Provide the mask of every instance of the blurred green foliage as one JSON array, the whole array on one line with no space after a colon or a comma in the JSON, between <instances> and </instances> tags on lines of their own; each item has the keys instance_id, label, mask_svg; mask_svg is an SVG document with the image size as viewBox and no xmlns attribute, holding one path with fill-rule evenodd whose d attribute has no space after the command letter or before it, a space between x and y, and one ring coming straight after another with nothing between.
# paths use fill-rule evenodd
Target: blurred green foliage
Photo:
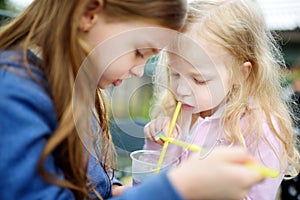
<instances>
[{"instance_id":1,"label":"blurred green foliage","mask_svg":"<svg viewBox=\"0 0 300 200\"><path fill-rule=\"evenodd\" d=\"M0 0L0 9L6 10L7 6L7 1L5 0Z\"/></svg>"},{"instance_id":2,"label":"blurred green foliage","mask_svg":"<svg viewBox=\"0 0 300 200\"><path fill-rule=\"evenodd\" d=\"M296 80L300 80L300 68L296 67L298 68L293 68L292 70L288 71L286 75L286 79L288 83L292 83Z\"/></svg>"}]
</instances>

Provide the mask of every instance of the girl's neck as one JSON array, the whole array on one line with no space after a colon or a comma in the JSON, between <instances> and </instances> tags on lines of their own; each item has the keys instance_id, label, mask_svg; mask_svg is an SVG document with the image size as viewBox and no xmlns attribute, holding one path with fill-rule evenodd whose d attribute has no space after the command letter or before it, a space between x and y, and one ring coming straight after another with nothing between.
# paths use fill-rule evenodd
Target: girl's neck
<instances>
[{"instance_id":1,"label":"girl's neck","mask_svg":"<svg viewBox=\"0 0 300 200\"><path fill-rule=\"evenodd\" d=\"M192 117L190 129L192 127L199 117L203 118L204 119L206 117L208 117L214 114L215 112L219 107L220 106L216 107L216 108L205 111L198 113L193 114Z\"/></svg>"},{"instance_id":2,"label":"girl's neck","mask_svg":"<svg viewBox=\"0 0 300 200\"><path fill-rule=\"evenodd\" d=\"M215 112L216 113L217 110L224 105L225 105L226 101L226 99L224 99L219 105L211 109L207 110L197 113L193 114L192 118L192 122L191 125L193 125L199 117L203 118L204 120L204 118L212 116Z\"/></svg>"}]
</instances>

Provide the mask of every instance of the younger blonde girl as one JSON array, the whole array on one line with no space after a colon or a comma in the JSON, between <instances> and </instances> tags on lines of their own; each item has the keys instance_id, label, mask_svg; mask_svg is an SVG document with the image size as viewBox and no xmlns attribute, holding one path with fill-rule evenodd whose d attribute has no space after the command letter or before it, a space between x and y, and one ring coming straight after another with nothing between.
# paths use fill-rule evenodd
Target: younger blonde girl
<instances>
[{"instance_id":1,"label":"younger blonde girl","mask_svg":"<svg viewBox=\"0 0 300 200\"><path fill-rule=\"evenodd\" d=\"M267 28L260 10L251 0L202 0L192 2L189 6L188 17L183 31L189 39L183 37L175 44L167 50L169 67L168 71L170 88L173 94L166 97L163 102L164 111L169 117L160 117L150 122L145 128L145 134L150 140L146 140L145 149L159 149L163 141L155 139L156 133L161 130L167 134L170 115L173 111L175 102L182 102L182 115L188 112L193 114L191 126L187 128L187 133L183 133L183 127L177 127L175 133L179 134L178 138L204 147L217 145L236 146L242 146L250 152L257 161L266 166L280 170L281 174L278 178L274 179L269 178L253 187L244 199L266 200L275 199L276 194L284 175L295 177L299 171L299 154L296 148L296 140L293 132L291 114L289 110L289 99L286 99L286 90L281 84L280 71L285 65L274 38ZM183 149L181 160L183 160L191 153ZM174 49L182 53L175 55ZM169 153L175 153L171 149Z\"/></svg>"}]
</instances>

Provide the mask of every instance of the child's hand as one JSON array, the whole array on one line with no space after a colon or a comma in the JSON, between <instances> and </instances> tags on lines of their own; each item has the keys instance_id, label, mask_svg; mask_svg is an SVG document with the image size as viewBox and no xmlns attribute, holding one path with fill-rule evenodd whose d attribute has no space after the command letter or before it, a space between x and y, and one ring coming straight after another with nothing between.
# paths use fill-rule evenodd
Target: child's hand
<instances>
[{"instance_id":1,"label":"child's hand","mask_svg":"<svg viewBox=\"0 0 300 200\"><path fill-rule=\"evenodd\" d=\"M243 199L247 194L249 189L255 184L263 180L262 176L256 171L246 166L245 163L251 162L253 161L252 157L241 148L228 148L216 147L205 159L199 159L199 155L196 154L191 156L179 166L171 170L168 175L172 183L183 196L187 199L205 199Z\"/></svg>"},{"instance_id":2,"label":"child's hand","mask_svg":"<svg viewBox=\"0 0 300 200\"><path fill-rule=\"evenodd\" d=\"M144 131L146 138L150 139L150 140L159 144L162 145L164 144L164 141L156 137L156 136L158 133L163 134L166 136L168 136L168 131L171 119L168 117L159 117L151 121L144 127ZM177 137L178 135L178 130L177 125L174 129L171 137Z\"/></svg>"},{"instance_id":3,"label":"child's hand","mask_svg":"<svg viewBox=\"0 0 300 200\"><path fill-rule=\"evenodd\" d=\"M122 186L116 185L112 185L112 196L114 197L122 195L123 192L130 187L132 186L130 185L126 185Z\"/></svg>"}]
</instances>

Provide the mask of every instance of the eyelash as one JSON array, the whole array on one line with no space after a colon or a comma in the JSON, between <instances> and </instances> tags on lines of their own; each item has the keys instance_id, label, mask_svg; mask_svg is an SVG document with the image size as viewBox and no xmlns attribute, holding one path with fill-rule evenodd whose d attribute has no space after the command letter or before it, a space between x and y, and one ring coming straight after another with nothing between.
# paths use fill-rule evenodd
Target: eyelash
<instances>
[{"instance_id":1,"label":"eyelash","mask_svg":"<svg viewBox=\"0 0 300 200\"><path fill-rule=\"evenodd\" d=\"M135 52L135 54L137 57L144 58L144 54L141 53L140 50L136 49Z\"/></svg>"},{"instance_id":2,"label":"eyelash","mask_svg":"<svg viewBox=\"0 0 300 200\"><path fill-rule=\"evenodd\" d=\"M203 85L207 83L207 81L206 80L202 80L200 81L194 78L194 82L195 80L196 84Z\"/></svg>"},{"instance_id":3,"label":"eyelash","mask_svg":"<svg viewBox=\"0 0 300 200\"><path fill-rule=\"evenodd\" d=\"M198 80L195 78L193 78L196 84L203 85L204 85L209 81L205 80ZM175 78L179 78L180 76L180 74L178 73L171 73L171 77Z\"/></svg>"}]
</instances>

